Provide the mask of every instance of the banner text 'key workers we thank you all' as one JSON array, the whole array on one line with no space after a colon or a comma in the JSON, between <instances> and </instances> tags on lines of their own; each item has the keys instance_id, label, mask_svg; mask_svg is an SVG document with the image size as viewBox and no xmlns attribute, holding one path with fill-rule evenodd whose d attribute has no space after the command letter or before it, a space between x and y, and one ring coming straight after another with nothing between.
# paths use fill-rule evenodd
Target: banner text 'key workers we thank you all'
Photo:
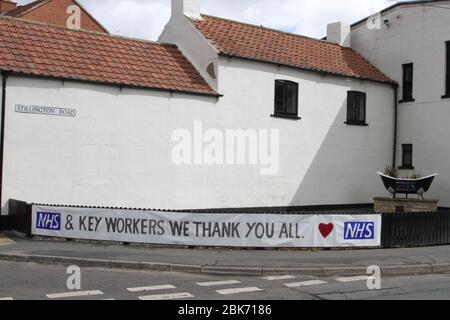
<instances>
[{"instance_id":1,"label":"banner text 'key workers we thank you all'","mask_svg":"<svg viewBox=\"0 0 450 320\"><path fill-rule=\"evenodd\" d=\"M32 205L32 235L91 240L173 245L240 247L290 247L294 248L327 247L377 247L381 245L381 215L288 215L266 214L202 214L175 212L74 208L43 206Z\"/></svg>"}]
</instances>

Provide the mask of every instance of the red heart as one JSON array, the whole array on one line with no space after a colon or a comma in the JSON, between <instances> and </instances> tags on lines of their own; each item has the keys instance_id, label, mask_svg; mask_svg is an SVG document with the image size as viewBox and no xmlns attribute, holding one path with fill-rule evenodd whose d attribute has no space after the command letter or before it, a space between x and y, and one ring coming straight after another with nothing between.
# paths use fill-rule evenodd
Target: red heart
<instances>
[{"instance_id":1,"label":"red heart","mask_svg":"<svg viewBox=\"0 0 450 320\"><path fill-rule=\"evenodd\" d=\"M334 227L335 226L331 223L327 224L320 224L319 226L319 230L323 237L326 238L333 232Z\"/></svg>"}]
</instances>

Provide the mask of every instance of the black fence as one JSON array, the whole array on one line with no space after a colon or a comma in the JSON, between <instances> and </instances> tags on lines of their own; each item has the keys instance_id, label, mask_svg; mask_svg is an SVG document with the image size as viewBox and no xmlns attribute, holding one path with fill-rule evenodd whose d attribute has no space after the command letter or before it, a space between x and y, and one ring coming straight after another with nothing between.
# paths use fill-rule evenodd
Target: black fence
<instances>
[{"instance_id":1,"label":"black fence","mask_svg":"<svg viewBox=\"0 0 450 320\"><path fill-rule=\"evenodd\" d=\"M385 248L408 247L446 245L450 245L450 210L441 210L437 212L403 213L386 213L382 215L382 246Z\"/></svg>"},{"instance_id":2,"label":"black fence","mask_svg":"<svg viewBox=\"0 0 450 320\"><path fill-rule=\"evenodd\" d=\"M382 214L382 222L381 243L383 248L416 247L425 246L450 245L450 209L442 209L437 212L405 213L386 213ZM31 218L31 205L25 202L14 200L9 200L9 212L8 229L14 230L30 236L32 223ZM278 213L303 214L338 214L331 210L316 212L289 212L283 209L283 212L270 212L274 214ZM345 211L349 214L356 214L355 211L359 214L371 214L365 210L358 212L362 209L349 210L340 210L340 214L345 214ZM193 212L206 213L226 213L226 210L222 211L208 210L193 211ZM251 214L257 214L252 212Z\"/></svg>"},{"instance_id":3,"label":"black fence","mask_svg":"<svg viewBox=\"0 0 450 320\"><path fill-rule=\"evenodd\" d=\"M31 236L32 218L32 214L31 210L32 208L31 204L21 201L10 199L9 204L8 229L20 232L28 236Z\"/></svg>"}]
</instances>

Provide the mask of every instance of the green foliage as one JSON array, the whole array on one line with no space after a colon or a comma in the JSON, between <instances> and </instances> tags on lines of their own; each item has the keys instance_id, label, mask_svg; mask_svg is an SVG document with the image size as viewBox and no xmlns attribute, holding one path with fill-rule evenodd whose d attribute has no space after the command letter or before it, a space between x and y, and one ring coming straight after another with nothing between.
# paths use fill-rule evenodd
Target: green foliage
<instances>
[{"instance_id":1,"label":"green foliage","mask_svg":"<svg viewBox=\"0 0 450 320\"><path fill-rule=\"evenodd\" d=\"M397 169L391 166L387 166L385 169L384 174L393 178L397 178L399 177L399 173L398 173Z\"/></svg>"},{"instance_id":2,"label":"green foliage","mask_svg":"<svg viewBox=\"0 0 450 320\"><path fill-rule=\"evenodd\" d=\"M384 174L390 177L395 178L400 178L400 175L397 169L391 166L387 166L385 169ZM401 178L404 179L420 179L424 176L419 172L414 171L411 175L403 177Z\"/></svg>"},{"instance_id":3,"label":"green foliage","mask_svg":"<svg viewBox=\"0 0 450 320\"><path fill-rule=\"evenodd\" d=\"M419 172L416 173L414 170L413 175L412 173L409 177L409 179L419 179L423 177L421 173Z\"/></svg>"}]
</instances>

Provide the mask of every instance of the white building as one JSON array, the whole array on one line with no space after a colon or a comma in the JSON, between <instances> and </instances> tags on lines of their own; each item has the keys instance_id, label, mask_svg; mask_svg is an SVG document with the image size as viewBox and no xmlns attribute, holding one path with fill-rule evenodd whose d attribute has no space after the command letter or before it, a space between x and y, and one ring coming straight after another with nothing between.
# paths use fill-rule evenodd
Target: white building
<instances>
[{"instance_id":1,"label":"white building","mask_svg":"<svg viewBox=\"0 0 450 320\"><path fill-rule=\"evenodd\" d=\"M387 194L375 173L393 164L397 81L401 83L396 61L371 48L375 35L361 27L336 23L328 26L328 42L199 14L199 0L173 0L171 18L157 44L90 32L70 30L8 18L0 18L0 67L2 71L3 139L3 164L1 201L3 216L8 214L7 200L15 199L31 202L70 205L184 209L369 204L374 196ZM206 164L204 158L191 154L192 164L177 164L172 157L177 144L172 138L177 131L191 133L192 146L199 143L194 136L201 126L209 139L226 135L226 130L244 129L250 138L253 132L279 133L279 154L274 148L269 163L246 161L242 164L224 164L216 158L213 164ZM405 112L406 104L399 107L398 159L402 143L414 143L414 162L423 172L443 170L444 152L431 157L432 145L415 146L428 138L420 135L422 123L430 126L429 134L445 135L445 127L433 126L432 121L447 121L437 116L426 120ZM450 203L444 192L449 182L442 172L433 194L441 197L445 204ZM441 86L429 80L427 93L422 92L417 82L416 103L428 101L430 92ZM436 43L446 36L436 33ZM436 145L445 146L444 140L435 140ZM422 67L425 72L433 72L433 67ZM409 5L394 8L408 11ZM224 159L230 153L223 147ZM439 28L430 26L430 33ZM410 104L414 110L421 106ZM416 121L411 127L407 121ZM206 150L209 141L203 141Z\"/></svg>"},{"instance_id":2,"label":"white building","mask_svg":"<svg viewBox=\"0 0 450 320\"><path fill-rule=\"evenodd\" d=\"M352 47L392 79L399 83L398 100L397 166L402 175L408 175L414 170L423 174L438 173L439 175L427 196L441 200L439 204L446 207L450 206L450 135L448 131L450 121L450 1L410 1L396 4L384 10L378 15L359 21L352 26L351 39Z\"/></svg>"}]
</instances>

